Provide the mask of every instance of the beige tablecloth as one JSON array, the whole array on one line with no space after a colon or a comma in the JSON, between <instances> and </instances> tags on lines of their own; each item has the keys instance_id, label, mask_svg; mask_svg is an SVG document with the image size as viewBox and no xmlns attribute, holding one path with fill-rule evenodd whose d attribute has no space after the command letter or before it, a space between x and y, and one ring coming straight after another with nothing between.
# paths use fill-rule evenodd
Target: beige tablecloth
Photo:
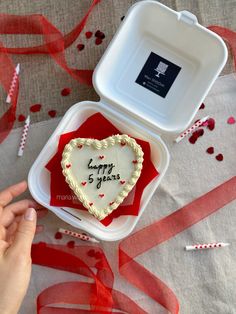
<instances>
[{"instance_id":1,"label":"beige tablecloth","mask_svg":"<svg viewBox=\"0 0 236 314\"><path fill-rule=\"evenodd\" d=\"M161 245L136 259L171 287L180 301L181 313L186 314L233 314L236 310L236 293L235 284L236 274L235 225L236 221L235 208L236 203L232 202L212 215ZM232 115L236 117L235 99L236 95L236 83L235 76L231 75L223 76L217 80L205 102L206 109L200 110L197 117L201 117L208 114L216 119L216 126L213 131L205 130L204 136L198 140L195 145L190 144L187 139L178 144L174 144L170 138L163 136L171 152L171 162L168 171L135 229L137 230L169 214L220 184L236 174L236 161L235 157L236 149L236 124L232 125L227 124L227 118ZM4 143L0 146L0 158L1 162L0 173L1 180L0 184L1 188L25 178L31 165L59 121L56 119L37 123L31 126L24 155L21 159L16 157L17 149L22 129L15 129ZM29 290L21 310L20 314L30 314L35 313L35 298L45 288L55 283L72 280L76 280L79 276L38 266L34 266ZM149 313L165 313L165 312L118 276L115 282L115 287L129 295L141 305ZM40 223L44 225L45 231L35 237L35 243L41 240L52 243L65 243L70 239L55 240L54 235L58 227L67 226L53 214L49 214ZM189 252L184 251L184 246L193 243L211 242L213 241L231 242L231 247L216 250ZM117 243L103 243L100 244L105 251L114 271L117 276ZM206 149L210 146L215 146L215 155L206 154ZM225 156L222 162L217 161L214 156L220 152Z\"/></svg>"}]
</instances>

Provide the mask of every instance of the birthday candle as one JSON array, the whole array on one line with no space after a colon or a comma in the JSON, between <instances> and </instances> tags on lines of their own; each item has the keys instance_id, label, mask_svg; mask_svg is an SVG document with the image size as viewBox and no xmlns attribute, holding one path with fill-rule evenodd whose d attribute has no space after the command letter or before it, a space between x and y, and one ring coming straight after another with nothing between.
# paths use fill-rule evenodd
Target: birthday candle
<instances>
[{"instance_id":1,"label":"birthday candle","mask_svg":"<svg viewBox=\"0 0 236 314\"><path fill-rule=\"evenodd\" d=\"M25 144L26 142L26 140L28 133L30 122L30 117L28 114L27 120L26 118L22 133L20 144L18 152L18 156L23 156Z\"/></svg>"},{"instance_id":2,"label":"birthday candle","mask_svg":"<svg viewBox=\"0 0 236 314\"><path fill-rule=\"evenodd\" d=\"M80 240L87 241L95 243L99 243L100 242L96 239L84 234L79 233L69 230L61 228L60 228L57 230L61 233L66 234L64 235L69 235L76 238L79 238Z\"/></svg>"},{"instance_id":3,"label":"birthday candle","mask_svg":"<svg viewBox=\"0 0 236 314\"><path fill-rule=\"evenodd\" d=\"M206 116L195 123L188 129L186 130L178 136L175 140L175 142L179 142L188 135L190 134L195 130L200 127L203 123L209 119L209 116Z\"/></svg>"},{"instance_id":4,"label":"birthday candle","mask_svg":"<svg viewBox=\"0 0 236 314\"><path fill-rule=\"evenodd\" d=\"M19 76L20 68L20 64L17 64L17 65L14 71L13 76L10 87L8 93L6 100L6 103L11 103L11 98L14 92L15 87Z\"/></svg>"},{"instance_id":5,"label":"birthday candle","mask_svg":"<svg viewBox=\"0 0 236 314\"><path fill-rule=\"evenodd\" d=\"M230 243L227 243L220 242L216 243L200 244L186 246L185 248L187 251L194 250L211 249L216 248L225 247L230 245Z\"/></svg>"}]
</instances>

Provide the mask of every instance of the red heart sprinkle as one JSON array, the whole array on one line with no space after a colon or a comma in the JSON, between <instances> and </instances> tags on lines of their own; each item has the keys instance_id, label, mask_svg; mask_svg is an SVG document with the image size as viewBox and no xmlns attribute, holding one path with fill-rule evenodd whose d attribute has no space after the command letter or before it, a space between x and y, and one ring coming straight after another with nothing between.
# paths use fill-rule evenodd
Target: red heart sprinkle
<instances>
[{"instance_id":1,"label":"red heart sprinkle","mask_svg":"<svg viewBox=\"0 0 236 314\"><path fill-rule=\"evenodd\" d=\"M88 183L85 181L80 183L82 184L80 185L84 186Z\"/></svg>"},{"instance_id":2,"label":"red heart sprinkle","mask_svg":"<svg viewBox=\"0 0 236 314\"><path fill-rule=\"evenodd\" d=\"M80 149L84 146L80 144L76 146L79 148Z\"/></svg>"},{"instance_id":3,"label":"red heart sprinkle","mask_svg":"<svg viewBox=\"0 0 236 314\"><path fill-rule=\"evenodd\" d=\"M133 164L137 164L138 161L137 160L133 160L132 162Z\"/></svg>"},{"instance_id":4,"label":"red heart sprinkle","mask_svg":"<svg viewBox=\"0 0 236 314\"><path fill-rule=\"evenodd\" d=\"M223 155L222 154L218 154L215 158L219 161L223 161Z\"/></svg>"},{"instance_id":5,"label":"red heart sprinkle","mask_svg":"<svg viewBox=\"0 0 236 314\"><path fill-rule=\"evenodd\" d=\"M104 155L100 155L99 157L100 159L104 159L105 156Z\"/></svg>"},{"instance_id":6,"label":"red heart sprinkle","mask_svg":"<svg viewBox=\"0 0 236 314\"><path fill-rule=\"evenodd\" d=\"M209 130L211 130L212 131L215 127L215 120L212 118L210 118L206 121L208 122L208 126L207 126Z\"/></svg>"},{"instance_id":7,"label":"red heart sprinkle","mask_svg":"<svg viewBox=\"0 0 236 314\"><path fill-rule=\"evenodd\" d=\"M127 144L124 142L119 143L122 145L120 146L125 146Z\"/></svg>"},{"instance_id":8,"label":"red heart sprinkle","mask_svg":"<svg viewBox=\"0 0 236 314\"><path fill-rule=\"evenodd\" d=\"M236 121L234 117L232 116L228 118L227 123L230 124L235 124ZM18 117L18 119L19 119L19 118Z\"/></svg>"},{"instance_id":9,"label":"red heart sprinkle","mask_svg":"<svg viewBox=\"0 0 236 314\"><path fill-rule=\"evenodd\" d=\"M102 39L100 38L96 38L95 43L96 45L100 45L102 43Z\"/></svg>"},{"instance_id":10,"label":"red heart sprinkle","mask_svg":"<svg viewBox=\"0 0 236 314\"><path fill-rule=\"evenodd\" d=\"M93 206L93 202L91 202L90 201L89 206Z\"/></svg>"},{"instance_id":11,"label":"red heart sprinkle","mask_svg":"<svg viewBox=\"0 0 236 314\"><path fill-rule=\"evenodd\" d=\"M125 180L121 180L120 182L122 185L125 184L126 181Z\"/></svg>"},{"instance_id":12,"label":"red heart sprinkle","mask_svg":"<svg viewBox=\"0 0 236 314\"><path fill-rule=\"evenodd\" d=\"M102 198L106 195L104 194L99 194L99 197Z\"/></svg>"},{"instance_id":13,"label":"red heart sprinkle","mask_svg":"<svg viewBox=\"0 0 236 314\"><path fill-rule=\"evenodd\" d=\"M83 44L78 44L77 47L78 51L82 51L85 47L85 45Z\"/></svg>"},{"instance_id":14,"label":"red heart sprinkle","mask_svg":"<svg viewBox=\"0 0 236 314\"><path fill-rule=\"evenodd\" d=\"M210 147L205 151L209 154L213 154L214 152L214 147Z\"/></svg>"},{"instance_id":15,"label":"red heart sprinkle","mask_svg":"<svg viewBox=\"0 0 236 314\"><path fill-rule=\"evenodd\" d=\"M205 108L205 104L203 103L202 103L199 109L204 109Z\"/></svg>"},{"instance_id":16,"label":"red heart sprinkle","mask_svg":"<svg viewBox=\"0 0 236 314\"><path fill-rule=\"evenodd\" d=\"M110 202L109 204L110 206L114 204L114 202Z\"/></svg>"},{"instance_id":17,"label":"red heart sprinkle","mask_svg":"<svg viewBox=\"0 0 236 314\"><path fill-rule=\"evenodd\" d=\"M65 88L61 91L61 95L63 96L67 96L71 93L71 89L69 88Z\"/></svg>"},{"instance_id":18,"label":"red heart sprinkle","mask_svg":"<svg viewBox=\"0 0 236 314\"><path fill-rule=\"evenodd\" d=\"M48 110L48 115L53 118L54 117L56 116L56 110L50 110L49 112Z\"/></svg>"},{"instance_id":19,"label":"red heart sprinkle","mask_svg":"<svg viewBox=\"0 0 236 314\"><path fill-rule=\"evenodd\" d=\"M30 111L34 113L37 112L39 112L41 109L42 105L40 104L35 104L30 106Z\"/></svg>"},{"instance_id":20,"label":"red heart sprinkle","mask_svg":"<svg viewBox=\"0 0 236 314\"><path fill-rule=\"evenodd\" d=\"M85 34L86 38L88 39L92 37L93 33L91 31L87 31Z\"/></svg>"},{"instance_id":21,"label":"red heart sprinkle","mask_svg":"<svg viewBox=\"0 0 236 314\"><path fill-rule=\"evenodd\" d=\"M66 168L70 168L71 166L71 164L67 164L66 167Z\"/></svg>"},{"instance_id":22,"label":"red heart sprinkle","mask_svg":"<svg viewBox=\"0 0 236 314\"><path fill-rule=\"evenodd\" d=\"M25 121L26 119L27 118L23 115L21 113L18 117L18 121L21 122Z\"/></svg>"}]
</instances>

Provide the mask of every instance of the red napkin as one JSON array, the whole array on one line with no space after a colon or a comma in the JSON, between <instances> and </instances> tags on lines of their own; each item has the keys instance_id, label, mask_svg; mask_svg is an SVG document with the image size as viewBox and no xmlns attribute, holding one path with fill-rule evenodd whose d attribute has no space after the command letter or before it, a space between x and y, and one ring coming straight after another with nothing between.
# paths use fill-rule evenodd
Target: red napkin
<instances>
[{"instance_id":1,"label":"red napkin","mask_svg":"<svg viewBox=\"0 0 236 314\"><path fill-rule=\"evenodd\" d=\"M119 130L100 113L96 113L88 118L77 130L61 135L59 139L58 150L56 154L52 158L45 167L51 172L50 195L51 193L50 205L55 206L76 208L82 210L87 210L80 202L68 185L65 181L62 171L61 165L62 153L66 144L72 139L77 137L94 138L100 140L116 134L122 134ZM121 205L108 216L100 222L106 226L110 224L114 218L124 215L138 215L139 211L140 203L143 191L148 184L159 174L152 163L150 153L150 145L149 143L139 139L135 139L140 146L141 146L144 153L144 158L143 167L140 178L137 182L132 204L128 205Z\"/></svg>"}]
</instances>

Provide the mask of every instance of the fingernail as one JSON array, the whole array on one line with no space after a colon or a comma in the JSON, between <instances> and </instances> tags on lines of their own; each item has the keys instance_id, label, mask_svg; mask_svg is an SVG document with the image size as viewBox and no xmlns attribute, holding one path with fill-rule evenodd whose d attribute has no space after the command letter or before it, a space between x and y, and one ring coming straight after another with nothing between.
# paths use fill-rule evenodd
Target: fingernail
<instances>
[{"instance_id":1,"label":"fingernail","mask_svg":"<svg viewBox=\"0 0 236 314\"><path fill-rule=\"evenodd\" d=\"M35 219L36 215L35 209L33 208L28 208L25 213L24 215L24 219L28 221L33 221Z\"/></svg>"}]
</instances>

